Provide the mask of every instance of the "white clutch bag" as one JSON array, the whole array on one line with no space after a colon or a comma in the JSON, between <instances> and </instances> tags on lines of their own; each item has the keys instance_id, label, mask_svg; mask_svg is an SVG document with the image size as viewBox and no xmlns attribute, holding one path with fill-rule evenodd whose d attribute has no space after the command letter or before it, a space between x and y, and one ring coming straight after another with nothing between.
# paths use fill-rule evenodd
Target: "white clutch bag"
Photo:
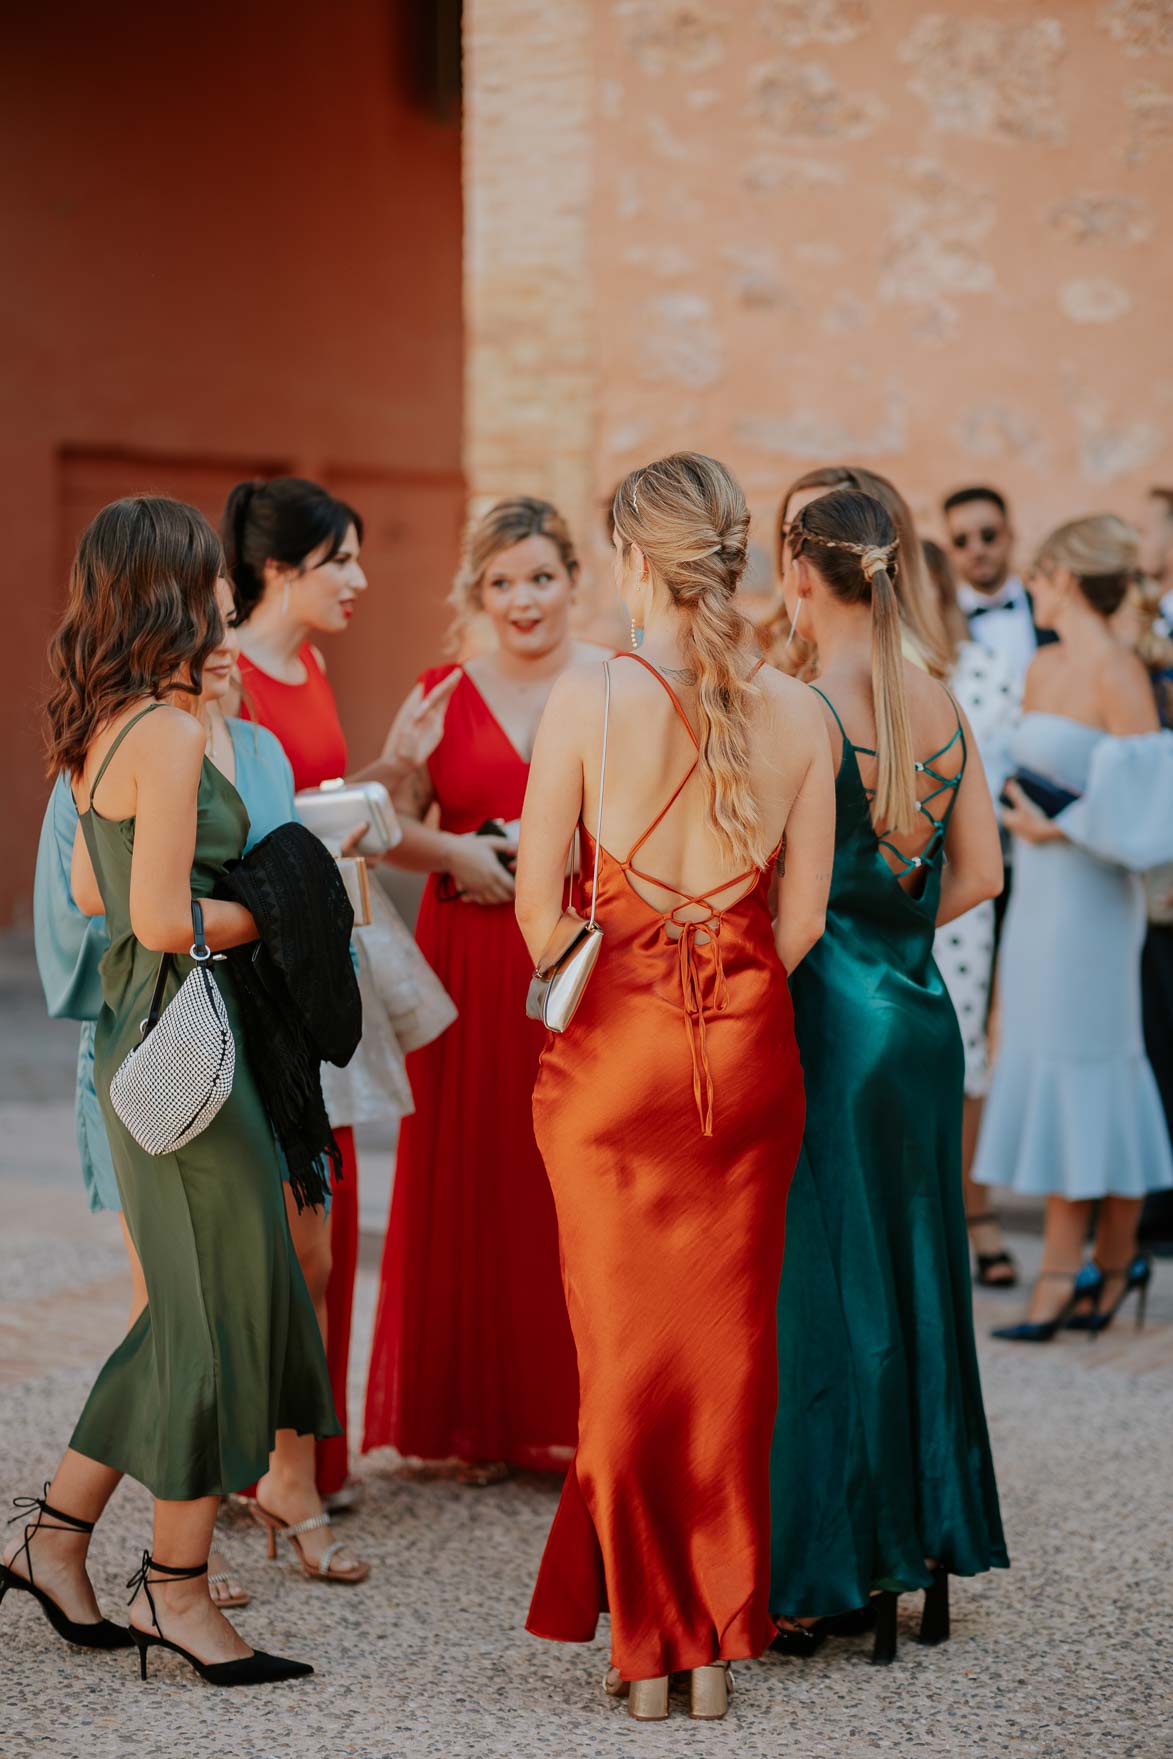
<instances>
[{"instance_id":1,"label":"white clutch bag","mask_svg":"<svg viewBox=\"0 0 1173 1759\"><path fill-rule=\"evenodd\" d=\"M381 782L348 783L340 778L324 782L317 788L301 790L295 796L295 806L301 822L323 842L336 851L358 824L367 822L368 830L357 847L357 853L370 857L384 856L402 840L402 830L387 790Z\"/></svg>"}]
</instances>

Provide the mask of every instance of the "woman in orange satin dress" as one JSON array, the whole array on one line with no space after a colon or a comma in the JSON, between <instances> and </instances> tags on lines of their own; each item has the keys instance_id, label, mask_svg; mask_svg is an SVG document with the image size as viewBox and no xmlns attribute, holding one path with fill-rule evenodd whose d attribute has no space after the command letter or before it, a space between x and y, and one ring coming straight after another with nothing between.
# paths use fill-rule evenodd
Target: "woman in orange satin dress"
<instances>
[{"instance_id":1,"label":"woman in orange satin dress","mask_svg":"<svg viewBox=\"0 0 1173 1759\"><path fill-rule=\"evenodd\" d=\"M564 1281L581 1376L579 1447L548 1542L527 1625L535 1635L586 1642L609 1607L613 1665L605 1684L642 1721L667 1715L669 1673L690 1670L694 1716L724 1715L729 1661L760 1654L775 1635L769 1615L769 1452L777 1394L775 1308L782 1263L786 1196L803 1132L804 1098L786 977L821 933L833 851L833 776L817 703L804 686L757 662L733 596L745 565L748 515L741 489L718 462L686 453L631 473L614 497L617 574L642 652L612 661L597 906L603 936L599 961L569 1030L547 1039L534 1098L535 1127L558 1210ZM583 892L592 882L604 716L604 677L596 665L559 678L540 728L523 815L516 914L535 961L558 924L567 849L581 823ZM777 921L771 917L772 876L785 838L787 856Z\"/></svg>"}]
</instances>

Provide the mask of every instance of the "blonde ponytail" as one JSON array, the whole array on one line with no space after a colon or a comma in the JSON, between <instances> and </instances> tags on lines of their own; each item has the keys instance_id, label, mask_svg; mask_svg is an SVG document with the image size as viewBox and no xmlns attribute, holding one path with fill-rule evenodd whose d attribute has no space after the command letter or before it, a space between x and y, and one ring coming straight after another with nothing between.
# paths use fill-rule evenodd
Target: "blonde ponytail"
<instances>
[{"instance_id":1,"label":"blonde ponytail","mask_svg":"<svg viewBox=\"0 0 1173 1759\"><path fill-rule=\"evenodd\" d=\"M614 526L625 548L637 543L655 574L682 612L684 657L698 689L699 771L704 780L715 834L725 853L745 868L765 864L769 854L749 774L749 717L758 690L747 679L754 632L733 601L746 562L749 513L742 489L724 466L701 453L677 454L631 473L617 488L613 504Z\"/></svg>"},{"instance_id":2,"label":"blonde ponytail","mask_svg":"<svg viewBox=\"0 0 1173 1759\"><path fill-rule=\"evenodd\" d=\"M915 764L905 691L901 616L892 579L887 566L877 565L870 575L872 602L872 683L876 733L877 778L873 804L874 821L886 830L900 835L914 828L917 817L917 798L914 784Z\"/></svg>"},{"instance_id":3,"label":"blonde ponytail","mask_svg":"<svg viewBox=\"0 0 1173 1759\"><path fill-rule=\"evenodd\" d=\"M700 763L706 782L710 809L719 841L734 860L747 866L763 865L769 852L765 849L756 805L749 788L748 707L753 691L744 679L746 623L724 592L705 589L690 604L691 614L684 627L684 662L696 679L701 736Z\"/></svg>"}]
</instances>

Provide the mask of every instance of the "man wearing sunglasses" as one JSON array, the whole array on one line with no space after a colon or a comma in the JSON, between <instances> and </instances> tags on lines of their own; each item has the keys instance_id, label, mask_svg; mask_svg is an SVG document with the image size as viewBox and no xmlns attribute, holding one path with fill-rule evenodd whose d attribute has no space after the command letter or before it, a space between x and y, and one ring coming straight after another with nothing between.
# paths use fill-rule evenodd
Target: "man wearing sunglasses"
<instances>
[{"instance_id":1,"label":"man wearing sunglasses","mask_svg":"<svg viewBox=\"0 0 1173 1759\"><path fill-rule=\"evenodd\" d=\"M1054 636L1035 627L1030 597L1020 577L1012 571L1013 532L1005 499L995 488L971 485L953 492L942 505L955 567L959 576L958 602L968 621L972 638L1001 656L1007 663L1020 688L1036 648Z\"/></svg>"}]
</instances>

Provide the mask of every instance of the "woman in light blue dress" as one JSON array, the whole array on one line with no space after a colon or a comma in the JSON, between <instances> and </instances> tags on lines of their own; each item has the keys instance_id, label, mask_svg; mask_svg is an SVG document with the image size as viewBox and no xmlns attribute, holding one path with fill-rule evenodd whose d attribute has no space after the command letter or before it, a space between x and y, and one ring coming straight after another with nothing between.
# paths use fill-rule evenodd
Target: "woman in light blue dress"
<instances>
[{"instance_id":1,"label":"woman in light blue dress","mask_svg":"<svg viewBox=\"0 0 1173 1759\"><path fill-rule=\"evenodd\" d=\"M1061 526L1042 546L1033 579L1036 619L1061 637L1036 655L1027 677L1023 718L1011 748L1019 781L1010 780L1005 822L1016 838L1015 881L1001 955L1001 1043L976 1157L974 1181L1047 1198L1042 1267L1025 1321L994 1332L1012 1341L1047 1342L1061 1325L1102 1330L1130 1294L1139 1295L1138 1322L1151 1269L1136 1252L1136 1229L1145 1194L1173 1185L1173 1153L1142 1035L1139 964L1146 917L1141 871L1173 856L1173 734L1160 730L1150 685L1141 662L1114 637L1107 621L1122 601L1136 570L1136 536L1113 516L1098 516ZM1093 1258L1080 1266L1093 1206L1097 1206Z\"/></svg>"}]
</instances>

